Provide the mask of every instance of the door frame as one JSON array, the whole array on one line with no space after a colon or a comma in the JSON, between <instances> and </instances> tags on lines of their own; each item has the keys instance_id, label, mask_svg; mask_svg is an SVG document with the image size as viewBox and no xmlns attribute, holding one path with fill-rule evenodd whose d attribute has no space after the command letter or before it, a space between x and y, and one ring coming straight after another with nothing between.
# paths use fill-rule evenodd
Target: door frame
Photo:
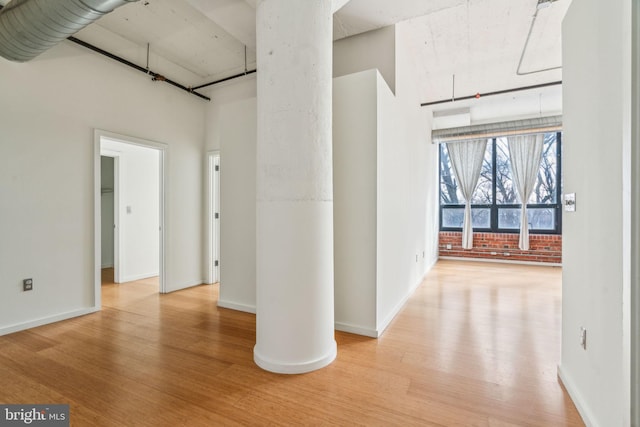
<instances>
[{"instance_id":1,"label":"door frame","mask_svg":"<svg viewBox=\"0 0 640 427\"><path fill-rule=\"evenodd\" d=\"M206 184L206 199L207 207L205 228L207 233L207 283L212 284L220 281L220 215L215 219L216 213L220 213L220 150L207 151L206 162L207 179ZM214 169L217 165L219 170Z\"/></svg>"},{"instance_id":2,"label":"door frame","mask_svg":"<svg viewBox=\"0 0 640 427\"><path fill-rule=\"evenodd\" d=\"M623 241L628 258L624 260L628 265L628 276L625 281L623 292L623 319L624 323L623 336L624 343L623 348L624 357L623 376L625 380L625 397L628 402L628 415L624 421L631 425L640 425L640 340L637 336L640 332L640 186L640 127L640 115L640 5L636 2L624 3L631 18L631 38L629 46L625 46L630 52L630 78L631 82L630 105L630 134L625 146L623 169L623 179L628 187L628 192L623 207L628 218L623 218L623 227L627 228Z\"/></svg>"},{"instance_id":3,"label":"door frame","mask_svg":"<svg viewBox=\"0 0 640 427\"><path fill-rule=\"evenodd\" d=\"M126 144L135 145L157 150L159 154L159 259L159 293L166 293L166 250L165 246L167 231L166 222L166 205L168 181L166 171L168 144L119 134L99 129L94 129L94 153L93 157L94 163L94 308L100 311L101 307L101 190L101 165L100 161L101 153L101 143L103 139L111 139ZM120 228L117 223L117 231L114 236L114 246L119 239ZM121 258L121 254L116 249L117 257ZM114 264L120 260L115 261L116 255L114 252ZM119 185L114 182L114 187ZM114 205L118 203L114 199Z\"/></svg>"}]
</instances>

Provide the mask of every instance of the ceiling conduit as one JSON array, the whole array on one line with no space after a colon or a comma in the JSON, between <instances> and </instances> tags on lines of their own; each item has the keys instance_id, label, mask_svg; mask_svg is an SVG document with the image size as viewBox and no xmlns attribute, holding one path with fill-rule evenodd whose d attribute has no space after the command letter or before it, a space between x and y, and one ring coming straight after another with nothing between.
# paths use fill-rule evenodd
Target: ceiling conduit
<instances>
[{"instance_id":1,"label":"ceiling conduit","mask_svg":"<svg viewBox=\"0 0 640 427\"><path fill-rule=\"evenodd\" d=\"M11 0L0 12L0 56L12 61L25 62L30 60L117 8L121 6L139 0Z\"/></svg>"}]
</instances>

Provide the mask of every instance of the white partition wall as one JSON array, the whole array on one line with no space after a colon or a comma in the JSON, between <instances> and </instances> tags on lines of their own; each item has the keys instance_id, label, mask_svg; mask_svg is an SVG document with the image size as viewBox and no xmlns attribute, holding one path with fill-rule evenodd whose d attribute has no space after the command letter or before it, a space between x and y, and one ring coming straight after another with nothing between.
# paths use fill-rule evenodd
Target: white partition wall
<instances>
[{"instance_id":1,"label":"white partition wall","mask_svg":"<svg viewBox=\"0 0 640 427\"><path fill-rule=\"evenodd\" d=\"M604 3L594 0L573 1L563 24L563 50L564 148L563 155L564 193L575 193L575 211L563 214L563 273L562 352L558 373L588 426L629 426L630 400L630 350L629 346L631 269L629 240L631 236L631 191L638 183L631 180L630 153L631 143L631 94L632 87L631 60L632 56L631 29L631 0ZM580 345L579 335L581 327L587 329L586 349ZM637 140L632 144L637 148Z\"/></svg>"},{"instance_id":2,"label":"white partition wall","mask_svg":"<svg viewBox=\"0 0 640 427\"><path fill-rule=\"evenodd\" d=\"M437 154L427 138L428 121L410 120L412 105L392 93L386 82L375 69L334 79L334 113L335 261L336 329L374 337L380 336L437 259L437 224L427 223L437 219L429 202L434 200L437 193Z\"/></svg>"},{"instance_id":3,"label":"white partition wall","mask_svg":"<svg viewBox=\"0 0 640 427\"><path fill-rule=\"evenodd\" d=\"M377 217L378 95L377 85L378 74L375 69L334 79L334 117L333 140L334 169L335 293L335 320L337 329L363 335L376 336L376 307Z\"/></svg>"}]
</instances>

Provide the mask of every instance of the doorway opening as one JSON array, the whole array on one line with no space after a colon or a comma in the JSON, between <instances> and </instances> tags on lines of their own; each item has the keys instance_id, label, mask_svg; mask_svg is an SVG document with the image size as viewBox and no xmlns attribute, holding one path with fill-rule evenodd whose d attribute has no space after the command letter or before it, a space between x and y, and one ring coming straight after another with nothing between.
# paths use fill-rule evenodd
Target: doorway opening
<instances>
[{"instance_id":1,"label":"doorway opening","mask_svg":"<svg viewBox=\"0 0 640 427\"><path fill-rule=\"evenodd\" d=\"M96 130L94 159L95 171L95 304L98 309L101 305L101 291L102 283L121 283L145 280L157 283L159 293L165 293L165 267L164 256L165 228L164 224L165 184L165 169L166 145L159 143Z\"/></svg>"},{"instance_id":2,"label":"doorway opening","mask_svg":"<svg viewBox=\"0 0 640 427\"><path fill-rule=\"evenodd\" d=\"M115 178L119 176L119 152L113 152L102 149L100 154L101 178L100 184L101 202L101 272L102 282L110 282L119 283L119 265L115 262L118 258L115 253L119 245L115 240L119 237L116 231L119 227L117 223L118 217L116 214L119 210L117 203L119 199L119 190L116 186L120 180Z\"/></svg>"},{"instance_id":3,"label":"doorway opening","mask_svg":"<svg viewBox=\"0 0 640 427\"><path fill-rule=\"evenodd\" d=\"M207 228L208 242L207 246L208 250L207 263L207 283L211 284L220 282L220 155L219 151L209 151L207 157Z\"/></svg>"}]
</instances>

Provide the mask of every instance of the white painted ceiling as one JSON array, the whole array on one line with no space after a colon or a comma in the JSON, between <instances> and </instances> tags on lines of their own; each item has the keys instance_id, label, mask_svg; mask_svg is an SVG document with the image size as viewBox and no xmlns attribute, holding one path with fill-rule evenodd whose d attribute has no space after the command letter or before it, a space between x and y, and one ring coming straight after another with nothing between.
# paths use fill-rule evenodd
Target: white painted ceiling
<instances>
[{"instance_id":1,"label":"white painted ceiling","mask_svg":"<svg viewBox=\"0 0 640 427\"><path fill-rule=\"evenodd\" d=\"M561 80L561 57L560 24L571 0L558 0L537 11L538 0L351 0L334 15L334 39L339 39L396 23L407 26L410 36L409 45L420 73L419 95L423 103L432 101ZM124 57L138 64L152 69L187 86L196 86L256 68L255 0L142 0L117 9L77 34L78 38ZM531 30L530 41L525 51L525 44ZM531 25L537 10L535 25ZM518 76L518 66L522 62Z\"/></svg>"},{"instance_id":2,"label":"white painted ceiling","mask_svg":"<svg viewBox=\"0 0 640 427\"><path fill-rule=\"evenodd\" d=\"M561 63L561 23L571 0L558 0L547 7L539 9L533 26L533 17L536 13L537 0L468 0L459 5L407 21L412 39L410 43L418 68L422 73L419 91L424 102L454 98L562 80ZM530 31L529 42L525 50L525 44Z\"/></svg>"}]
</instances>

